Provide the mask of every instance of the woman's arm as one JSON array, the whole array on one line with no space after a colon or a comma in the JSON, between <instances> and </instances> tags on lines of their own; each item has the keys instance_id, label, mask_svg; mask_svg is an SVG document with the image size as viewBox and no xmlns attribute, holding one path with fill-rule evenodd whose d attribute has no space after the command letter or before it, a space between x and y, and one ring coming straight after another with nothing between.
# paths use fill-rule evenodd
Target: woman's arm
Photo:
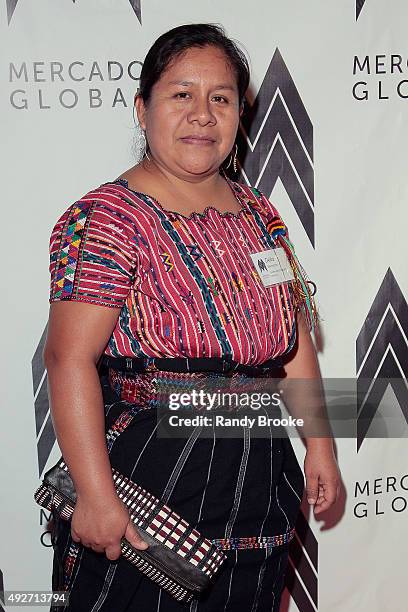
<instances>
[{"instance_id":1,"label":"woman's arm","mask_svg":"<svg viewBox=\"0 0 408 612\"><path fill-rule=\"evenodd\" d=\"M315 514L327 509L334 503L338 496L340 480L340 475L335 456L331 431L327 416L322 380L316 352L306 321L302 313L297 310L297 340L284 365L286 376L280 383L280 387L283 392L283 401L291 415L297 418L303 418L305 422L304 432L300 432L304 439L307 449L304 466L306 481L306 491L309 504L315 504Z\"/></svg>"},{"instance_id":2,"label":"woman's arm","mask_svg":"<svg viewBox=\"0 0 408 612\"><path fill-rule=\"evenodd\" d=\"M300 433L308 449L315 447L333 450L332 435L327 415L324 392L319 365L315 348L304 316L301 312L297 311L296 316L297 335L295 345L284 361L284 368L287 376L280 382L280 386L283 391L283 400L290 413L295 417L304 419L304 425L301 429Z\"/></svg>"},{"instance_id":3,"label":"woman's arm","mask_svg":"<svg viewBox=\"0 0 408 612\"><path fill-rule=\"evenodd\" d=\"M46 343L44 348L43 357L47 371L49 399L54 428L60 448L73 479L77 493L81 496L83 492L98 495L111 494L115 492L107 450L104 429L104 410L101 386L96 365L108 341L117 320L120 310L116 308L101 307L93 304L78 302L61 302L51 303L50 309Z\"/></svg>"},{"instance_id":4,"label":"woman's arm","mask_svg":"<svg viewBox=\"0 0 408 612\"><path fill-rule=\"evenodd\" d=\"M94 304L73 301L67 302L60 301L51 304L49 316L47 337L43 357L47 371L50 406L55 433L65 461L72 477L77 494L77 507L81 509L81 522L76 514L72 521L73 538L78 542L84 536L83 543L101 552L106 548L112 559L120 555L119 540L125 529L119 534L126 518L125 514L120 512L118 505L120 501L116 494L106 443L104 406L101 386L97 369L97 363L108 341L120 312L119 308L102 307ZM96 516L99 512L106 517L103 526L95 527ZM121 513L122 523L116 519ZM109 543L106 535L111 533Z\"/></svg>"}]
</instances>

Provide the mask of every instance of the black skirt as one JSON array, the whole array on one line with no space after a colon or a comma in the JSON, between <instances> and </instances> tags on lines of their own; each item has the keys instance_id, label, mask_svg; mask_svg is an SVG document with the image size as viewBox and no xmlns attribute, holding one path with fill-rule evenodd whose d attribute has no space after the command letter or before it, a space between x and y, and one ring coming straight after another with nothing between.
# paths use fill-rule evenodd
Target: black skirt
<instances>
[{"instance_id":1,"label":"black skirt","mask_svg":"<svg viewBox=\"0 0 408 612\"><path fill-rule=\"evenodd\" d=\"M70 523L56 518L51 532L54 552L52 582L52 589L70 591L68 612L174 612L185 610L204 612L278 612L288 559L288 551L304 490L303 474L288 437L252 437L250 428L242 428L242 437L203 437L194 430L189 438L166 438L157 436L157 414L155 408L122 399L121 389L114 390L107 377L101 379L104 394L108 449L112 466L158 497L167 494L169 506L223 550L227 557L210 589L198 599L182 605L123 558L111 561L106 556L71 540ZM55 612L62 608L50 608Z\"/></svg>"}]
</instances>

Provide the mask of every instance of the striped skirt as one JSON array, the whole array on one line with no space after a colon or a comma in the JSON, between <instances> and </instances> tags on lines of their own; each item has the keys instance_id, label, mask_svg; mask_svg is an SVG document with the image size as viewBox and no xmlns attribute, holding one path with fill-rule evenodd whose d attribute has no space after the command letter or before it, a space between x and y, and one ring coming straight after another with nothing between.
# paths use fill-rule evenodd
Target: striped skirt
<instances>
[{"instance_id":1,"label":"striped skirt","mask_svg":"<svg viewBox=\"0 0 408 612\"><path fill-rule=\"evenodd\" d=\"M107 445L112 466L157 497L167 496L169 506L224 551L227 557L209 590L199 598L187 604L181 604L122 557L114 561L72 540L70 523L56 518L52 528L53 558L52 589L69 591L69 606L63 609L72 612L176 612L181 610L195 612L278 612L288 559L288 545L294 534L294 528L304 490L303 474L288 437L251 437L251 428L242 427L242 435L237 437L202 436L197 428L186 438L165 438L157 435L158 421L152 382L160 376L191 382L201 374L154 372L131 375L109 370L109 374L101 377L105 406ZM50 607L51 612L57 612L62 608Z\"/></svg>"}]
</instances>

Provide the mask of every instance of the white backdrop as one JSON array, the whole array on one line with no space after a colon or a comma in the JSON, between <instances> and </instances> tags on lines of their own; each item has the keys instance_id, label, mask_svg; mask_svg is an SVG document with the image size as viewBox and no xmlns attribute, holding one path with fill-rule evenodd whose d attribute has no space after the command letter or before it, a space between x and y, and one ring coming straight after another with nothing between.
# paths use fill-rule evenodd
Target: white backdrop
<instances>
[{"instance_id":1,"label":"white backdrop","mask_svg":"<svg viewBox=\"0 0 408 612\"><path fill-rule=\"evenodd\" d=\"M243 167L252 184L266 188L288 226L301 261L318 288L318 304L323 320L319 358L324 377L379 378L383 368L406 381L408 362L408 310L405 297L408 287L405 241L407 191L406 164L408 77L406 35L408 8L404 0L394 0L391 6L381 0L314 1L232 0L202 2L143 0L139 3L126 0L0 0L1 87L2 245L2 363L3 379L1 440L2 504L0 568L4 589L51 589L52 548L45 528L46 518L32 498L43 472L61 455L50 426L40 355L48 312L48 244L51 227L68 205L97 185L114 178L133 163L133 123L131 107L143 56L155 38L167 29L186 22L219 22L246 47L251 59L253 95L263 90L259 133L249 133L249 139L272 152L261 174L253 153ZM330 612L405 612L406 559L403 544L408 534L408 454L406 438L373 439L366 436L358 445L355 439L338 439L337 450L345 488L336 511L317 521L306 510L293 545L302 552L300 562L292 555L288 586L281 609ZM390 402L397 416L408 403L406 392ZM302 466L304 445L292 440ZM389 477L395 477L395 483L386 490ZM60 62L63 80L55 74Z\"/></svg>"}]
</instances>

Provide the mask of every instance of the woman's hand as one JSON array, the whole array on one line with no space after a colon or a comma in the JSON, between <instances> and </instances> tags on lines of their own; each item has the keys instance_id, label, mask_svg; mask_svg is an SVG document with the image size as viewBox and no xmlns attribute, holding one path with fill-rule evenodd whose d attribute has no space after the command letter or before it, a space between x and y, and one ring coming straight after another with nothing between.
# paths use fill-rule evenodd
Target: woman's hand
<instances>
[{"instance_id":1,"label":"woman's hand","mask_svg":"<svg viewBox=\"0 0 408 612\"><path fill-rule=\"evenodd\" d=\"M304 462L304 470L306 481L306 493L309 504L314 506L314 511L315 515L328 509L338 498L340 486L340 473L334 453L330 448L323 448L318 446L307 449Z\"/></svg>"},{"instance_id":2,"label":"woman's hand","mask_svg":"<svg viewBox=\"0 0 408 612\"><path fill-rule=\"evenodd\" d=\"M149 546L142 538L130 517L128 510L116 494L112 496L100 498L89 498L78 496L71 522L71 536L75 542L80 542L85 546L92 548L96 552L105 552L107 559L116 560L121 554L120 540L124 536L131 545L140 550L144 550Z\"/></svg>"}]
</instances>

